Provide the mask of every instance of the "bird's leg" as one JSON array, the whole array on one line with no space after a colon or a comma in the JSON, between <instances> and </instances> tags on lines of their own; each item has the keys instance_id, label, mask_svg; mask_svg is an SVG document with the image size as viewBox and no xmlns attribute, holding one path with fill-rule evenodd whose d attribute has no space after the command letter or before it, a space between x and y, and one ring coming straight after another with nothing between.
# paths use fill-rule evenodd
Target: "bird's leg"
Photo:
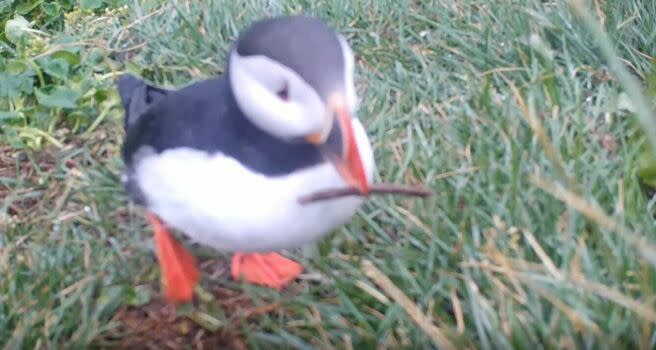
<instances>
[{"instance_id":1,"label":"bird's leg","mask_svg":"<svg viewBox=\"0 0 656 350\"><path fill-rule=\"evenodd\" d=\"M170 302L177 303L183 303L191 301L193 297L194 288L200 277L200 273L197 268L196 261L192 254L185 249L170 233L160 219L152 213L148 213L147 217L154 230L154 237L161 274L161 280L164 290L164 298Z\"/></svg>"},{"instance_id":2,"label":"bird's leg","mask_svg":"<svg viewBox=\"0 0 656 350\"><path fill-rule=\"evenodd\" d=\"M300 275L303 269L301 265L276 253L259 254L255 253L248 254L242 253L235 253L232 259L231 272L234 279L239 280L243 278L246 282L254 284L262 285L279 290Z\"/></svg>"}]
</instances>

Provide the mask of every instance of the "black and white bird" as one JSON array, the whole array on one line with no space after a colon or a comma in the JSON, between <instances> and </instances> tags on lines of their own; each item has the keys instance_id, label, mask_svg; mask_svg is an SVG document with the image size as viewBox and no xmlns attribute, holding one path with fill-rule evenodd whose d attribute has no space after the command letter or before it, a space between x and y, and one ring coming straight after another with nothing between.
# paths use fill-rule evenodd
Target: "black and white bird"
<instances>
[{"instance_id":1,"label":"black and white bird","mask_svg":"<svg viewBox=\"0 0 656 350\"><path fill-rule=\"evenodd\" d=\"M348 42L321 20L304 16L287 16L264 19L254 23L240 36L227 55L226 70L222 76L196 83L175 91L156 88L130 75L120 78L118 86L125 110L126 138L124 144L125 186L132 200L145 207L154 230L156 246L166 298L177 303L192 300L194 286L200 277L194 258L169 232L167 227L182 231L194 241L220 250L233 252L232 275L252 283L281 288L303 271L299 264L273 252L281 249L297 247L315 241L349 220L364 200L359 195L300 205L297 198L323 189L352 186L364 194L368 193L374 170L374 159L367 134L356 116L357 100L354 84L354 57Z\"/></svg>"}]
</instances>

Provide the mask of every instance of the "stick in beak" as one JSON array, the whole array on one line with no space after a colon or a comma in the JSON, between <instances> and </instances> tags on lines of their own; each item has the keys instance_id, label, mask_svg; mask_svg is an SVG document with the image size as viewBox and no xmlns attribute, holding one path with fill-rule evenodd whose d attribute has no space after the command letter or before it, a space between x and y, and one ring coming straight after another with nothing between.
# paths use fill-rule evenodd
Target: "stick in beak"
<instances>
[{"instance_id":1,"label":"stick in beak","mask_svg":"<svg viewBox=\"0 0 656 350\"><path fill-rule=\"evenodd\" d=\"M317 144L336 168L339 173L348 185L355 187L361 194L368 195L370 191L370 187L367 179L355 136L352 124L352 120L346 108L340 106L334 109L334 111L338 124L342 143L341 148L341 154L330 148L330 145L318 135L311 135L305 138L311 143Z\"/></svg>"}]
</instances>

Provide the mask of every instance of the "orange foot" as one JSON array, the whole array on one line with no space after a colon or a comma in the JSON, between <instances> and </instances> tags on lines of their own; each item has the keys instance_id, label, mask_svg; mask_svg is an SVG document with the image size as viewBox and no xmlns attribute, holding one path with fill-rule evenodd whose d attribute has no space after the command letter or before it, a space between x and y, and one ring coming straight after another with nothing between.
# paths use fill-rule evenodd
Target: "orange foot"
<instances>
[{"instance_id":1,"label":"orange foot","mask_svg":"<svg viewBox=\"0 0 656 350\"><path fill-rule=\"evenodd\" d=\"M167 301L174 303L183 303L190 302L193 297L194 288L200 277L200 273L196 266L196 260L169 232L159 218L153 214L148 213L147 217L154 229L154 236L161 273L161 279L164 290L164 296Z\"/></svg>"},{"instance_id":2,"label":"orange foot","mask_svg":"<svg viewBox=\"0 0 656 350\"><path fill-rule=\"evenodd\" d=\"M279 290L300 275L303 269L301 265L276 253L260 254L253 254L235 253L233 256L231 269L232 275L235 280L239 280L242 278L247 282L254 284L262 285Z\"/></svg>"}]
</instances>

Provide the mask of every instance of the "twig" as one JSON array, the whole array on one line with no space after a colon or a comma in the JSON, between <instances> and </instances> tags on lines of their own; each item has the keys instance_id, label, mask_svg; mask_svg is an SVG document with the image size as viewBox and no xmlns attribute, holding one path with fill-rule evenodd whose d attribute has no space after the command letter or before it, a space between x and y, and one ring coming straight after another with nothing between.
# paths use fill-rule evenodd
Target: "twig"
<instances>
[{"instance_id":1,"label":"twig","mask_svg":"<svg viewBox=\"0 0 656 350\"><path fill-rule=\"evenodd\" d=\"M307 204L323 200L355 195L360 196L366 196L374 194L394 194L421 197L429 197L432 193L427 188L420 186L409 186L381 183L379 184L371 185L369 195L364 195L357 189L353 187L349 188L343 188L329 189L313 193L301 197L297 200L301 204Z\"/></svg>"}]
</instances>

